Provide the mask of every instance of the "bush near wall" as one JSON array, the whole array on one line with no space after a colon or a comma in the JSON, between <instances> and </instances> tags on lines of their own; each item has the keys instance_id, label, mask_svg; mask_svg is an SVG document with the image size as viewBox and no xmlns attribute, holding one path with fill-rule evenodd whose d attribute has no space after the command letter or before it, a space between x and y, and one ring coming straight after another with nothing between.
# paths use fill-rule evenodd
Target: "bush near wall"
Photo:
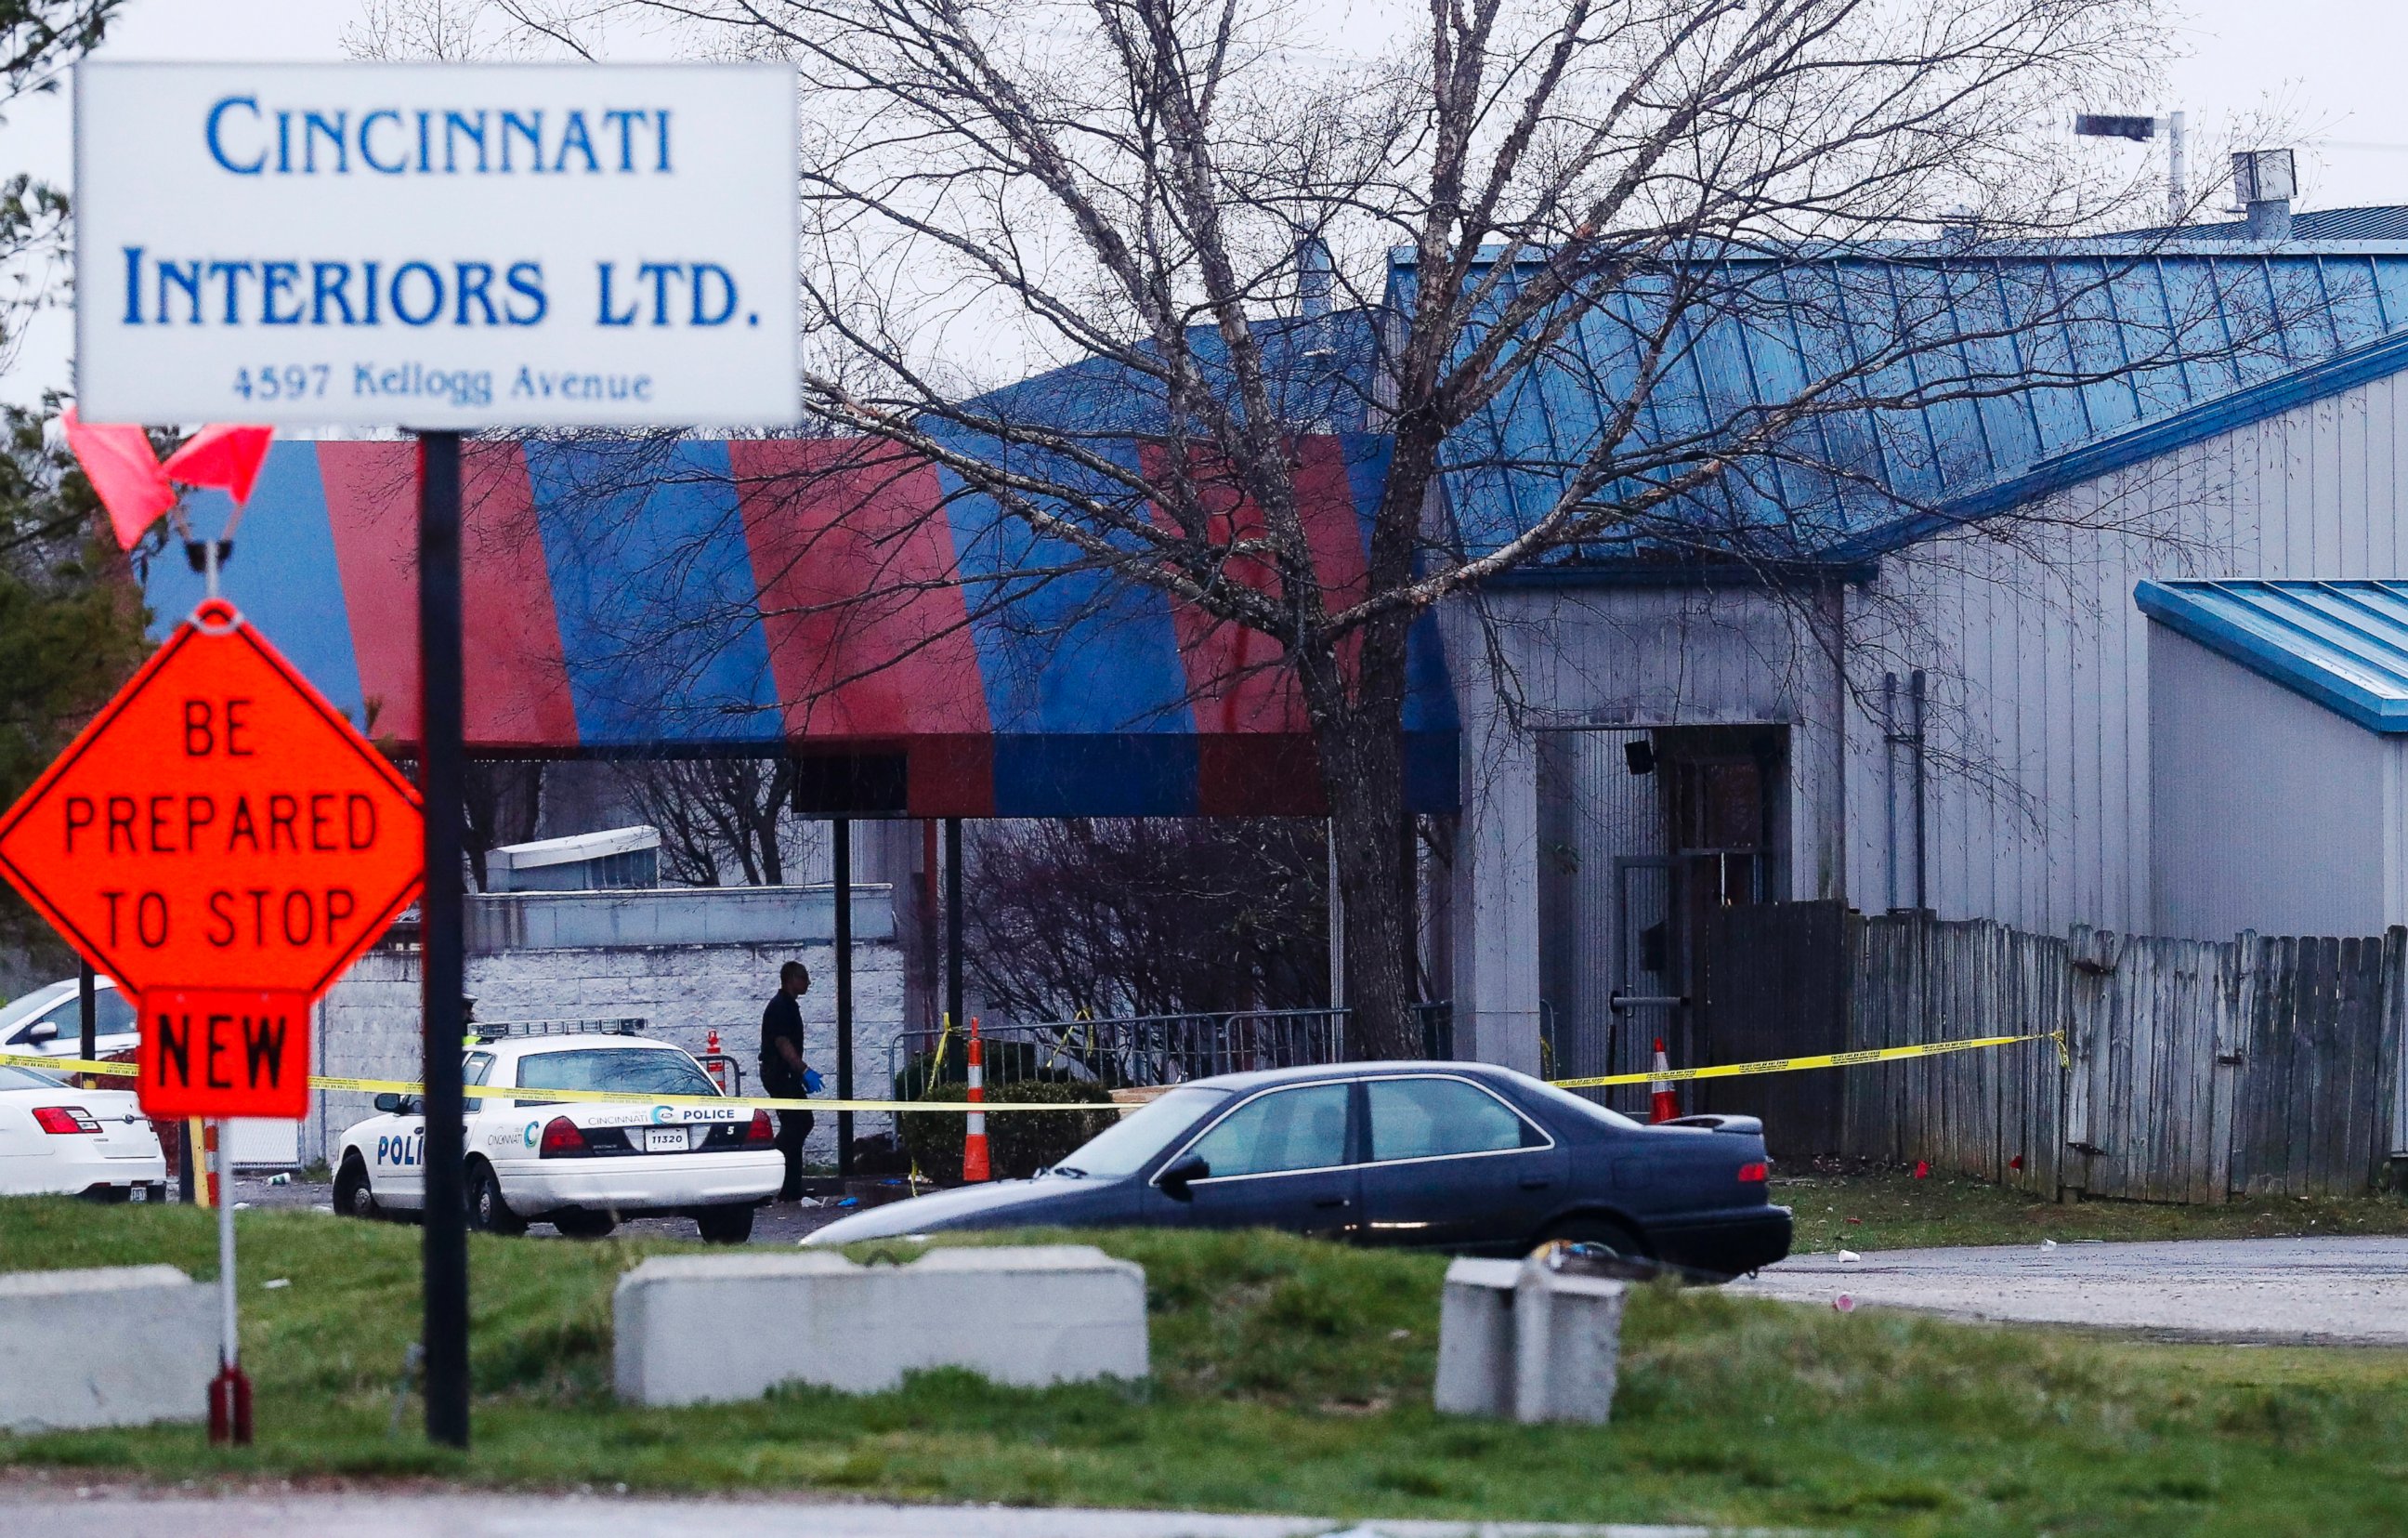
<instances>
[{"instance_id":1,"label":"bush near wall","mask_svg":"<svg viewBox=\"0 0 2408 1538\"><path fill-rule=\"evenodd\" d=\"M967 1040L956 1038L947 1042L941 1055L932 1052L912 1055L893 1077L894 1099L942 1098L944 1088L960 1089L967 1082ZM1062 1058L1032 1042L1018 1041L987 1041L982 1043L982 1074L989 1087L1009 1081L1048 1080L1066 1077Z\"/></svg>"},{"instance_id":2,"label":"bush near wall","mask_svg":"<svg viewBox=\"0 0 2408 1538\"><path fill-rule=\"evenodd\" d=\"M1104 1109L1039 1113L1000 1113L987 1119L991 1170L996 1178L1025 1178L1058 1161L1117 1120L1116 1111ZM903 1113L896 1117L904 1147L922 1176L949 1183L961 1177L966 1119L962 1114ZM1111 1106L1110 1093L1094 1084L1044 1080L1013 1080L993 1085L987 1091L988 1100L999 1103L1059 1103L1068 1106ZM918 1099L958 1105L967 1101L967 1085L946 1082Z\"/></svg>"}]
</instances>

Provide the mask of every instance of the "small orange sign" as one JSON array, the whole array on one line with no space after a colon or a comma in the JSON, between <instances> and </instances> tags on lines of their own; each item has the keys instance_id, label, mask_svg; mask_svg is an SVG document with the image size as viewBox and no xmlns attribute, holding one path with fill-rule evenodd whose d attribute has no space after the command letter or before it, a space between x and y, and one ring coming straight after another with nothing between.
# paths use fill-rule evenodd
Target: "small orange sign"
<instances>
[{"instance_id":1,"label":"small orange sign","mask_svg":"<svg viewBox=\"0 0 2408 1538\"><path fill-rule=\"evenodd\" d=\"M144 1111L160 1117L232 1116L298 1119L308 1114L309 999L300 993L156 988L141 995L137 1093Z\"/></svg>"},{"instance_id":2,"label":"small orange sign","mask_svg":"<svg viewBox=\"0 0 2408 1538\"><path fill-rule=\"evenodd\" d=\"M205 601L0 821L0 870L97 970L111 976L142 1008L144 1108L165 1114L259 1114L247 1085L287 1095L290 1075L262 1077L269 1059L307 1062L306 1008L367 949L418 892L423 857L418 797L401 774L225 602ZM193 1100L154 1100L171 1065ZM161 1027L170 989L182 992L172 1036ZM287 1032L270 1050L270 1020L284 1020ZM257 1066L239 1077L225 1071L236 1057Z\"/></svg>"}]
</instances>

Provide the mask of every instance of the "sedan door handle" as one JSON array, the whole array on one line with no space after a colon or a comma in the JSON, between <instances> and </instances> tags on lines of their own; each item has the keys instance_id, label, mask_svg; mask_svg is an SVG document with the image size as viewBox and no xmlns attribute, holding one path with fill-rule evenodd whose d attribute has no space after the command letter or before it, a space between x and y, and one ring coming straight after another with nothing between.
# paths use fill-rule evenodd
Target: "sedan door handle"
<instances>
[{"instance_id":1,"label":"sedan door handle","mask_svg":"<svg viewBox=\"0 0 2408 1538\"><path fill-rule=\"evenodd\" d=\"M1317 1209L1342 1209L1352 1204L1350 1199L1340 1197L1318 1199L1312 1204Z\"/></svg>"},{"instance_id":2,"label":"sedan door handle","mask_svg":"<svg viewBox=\"0 0 2408 1538\"><path fill-rule=\"evenodd\" d=\"M1520 1188L1526 1190L1539 1190L1546 1188L1553 1184L1552 1178L1543 1176L1526 1176L1519 1181Z\"/></svg>"}]
</instances>

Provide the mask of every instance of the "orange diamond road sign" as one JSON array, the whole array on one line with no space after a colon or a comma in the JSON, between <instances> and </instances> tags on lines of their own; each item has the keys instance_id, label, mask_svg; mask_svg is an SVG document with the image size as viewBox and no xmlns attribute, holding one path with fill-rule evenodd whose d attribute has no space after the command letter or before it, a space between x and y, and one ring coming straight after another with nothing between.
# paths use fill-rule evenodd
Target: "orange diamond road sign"
<instances>
[{"instance_id":1,"label":"orange diamond road sign","mask_svg":"<svg viewBox=\"0 0 2408 1538\"><path fill-rule=\"evenodd\" d=\"M145 1111L166 1116L299 1116L306 1114L308 1007L382 932L420 890L423 838L417 795L400 773L224 601L206 600L0 821L0 870L91 962L134 998L141 1011L140 1099Z\"/></svg>"}]
</instances>

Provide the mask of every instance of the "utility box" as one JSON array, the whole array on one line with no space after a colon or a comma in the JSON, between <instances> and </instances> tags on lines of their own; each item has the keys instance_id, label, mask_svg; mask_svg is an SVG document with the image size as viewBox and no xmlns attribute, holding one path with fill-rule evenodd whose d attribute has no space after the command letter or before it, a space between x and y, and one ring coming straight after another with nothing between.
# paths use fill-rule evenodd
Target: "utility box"
<instances>
[{"instance_id":1,"label":"utility box","mask_svg":"<svg viewBox=\"0 0 2408 1538\"><path fill-rule=\"evenodd\" d=\"M1618 1375L1619 1333L1628 1282L1599 1273L1559 1245L1549 1245L1521 1262L1465 1258L1455 1261L1445 1276L1434 1407L1442 1413L1482 1416L1534 1423L1555 1421L1601 1424L1609 1420Z\"/></svg>"}]
</instances>

